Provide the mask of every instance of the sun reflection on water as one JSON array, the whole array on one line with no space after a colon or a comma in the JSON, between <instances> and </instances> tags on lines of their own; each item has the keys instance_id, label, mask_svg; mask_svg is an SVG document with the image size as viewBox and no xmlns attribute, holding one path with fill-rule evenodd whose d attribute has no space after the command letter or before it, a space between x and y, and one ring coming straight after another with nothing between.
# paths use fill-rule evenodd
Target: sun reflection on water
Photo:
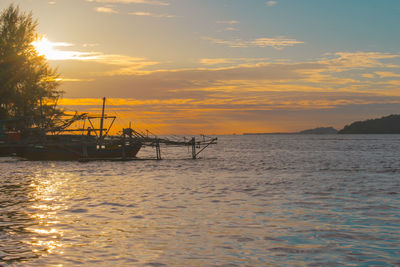
<instances>
[{"instance_id":1,"label":"sun reflection on water","mask_svg":"<svg viewBox=\"0 0 400 267\"><path fill-rule=\"evenodd\" d=\"M62 239L64 235L64 231L58 227L61 221L59 217L59 212L68 208L67 207L65 199L67 194L64 190L65 184L68 183L68 176L64 173L60 173L54 170L40 170L35 174L30 186L32 190L30 194L31 204L29 208L31 209L30 217L35 223L33 225L24 229L33 235L31 238L24 241L24 243L33 247L32 251L38 255L44 256L50 254L64 254Z\"/></svg>"}]
</instances>

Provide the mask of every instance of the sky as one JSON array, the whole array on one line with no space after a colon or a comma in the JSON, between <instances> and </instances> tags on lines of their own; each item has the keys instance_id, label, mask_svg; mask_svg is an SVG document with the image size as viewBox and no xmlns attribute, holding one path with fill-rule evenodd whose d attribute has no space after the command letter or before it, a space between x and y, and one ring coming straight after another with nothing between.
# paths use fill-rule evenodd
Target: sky
<instances>
[{"instance_id":1,"label":"sky","mask_svg":"<svg viewBox=\"0 0 400 267\"><path fill-rule=\"evenodd\" d=\"M311 128L331 126L340 129L354 121L400 113L400 6L400 1L394 0L148 0L0 0L0 9L4 9L12 3L19 6L21 10L32 13L39 23L38 32L41 37L36 44L37 50L59 71L61 78L60 89L65 92L61 104L69 110L99 112L102 97L107 97L107 114L120 116L119 123L124 127L130 122L139 129L147 129L158 134L230 134L298 131Z\"/></svg>"}]
</instances>

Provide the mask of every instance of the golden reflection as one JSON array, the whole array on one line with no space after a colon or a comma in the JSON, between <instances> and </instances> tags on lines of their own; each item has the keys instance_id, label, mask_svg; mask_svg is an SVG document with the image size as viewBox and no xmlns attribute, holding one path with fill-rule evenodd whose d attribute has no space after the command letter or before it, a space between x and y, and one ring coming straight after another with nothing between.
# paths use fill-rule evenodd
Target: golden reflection
<instances>
[{"instance_id":1,"label":"golden reflection","mask_svg":"<svg viewBox=\"0 0 400 267\"><path fill-rule=\"evenodd\" d=\"M60 232L55 229L54 228L49 230L43 229L26 228L26 230L40 234L47 234L56 233L62 236L63 234L62 230L61 232Z\"/></svg>"},{"instance_id":2,"label":"golden reflection","mask_svg":"<svg viewBox=\"0 0 400 267\"><path fill-rule=\"evenodd\" d=\"M59 212L67 207L63 201L65 198L63 193L65 184L68 180L64 173L58 173L55 171L44 170L39 170L29 187L33 188L31 195L32 205L29 207L34 211L29 215L35 222L35 224L29 227L25 228L25 230L31 233L32 237L24 242L25 243L33 247L32 251L37 254L44 256L50 254L63 254L63 245L61 240L64 235L64 231L56 227L61 221L59 218Z\"/></svg>"}]
</instances>

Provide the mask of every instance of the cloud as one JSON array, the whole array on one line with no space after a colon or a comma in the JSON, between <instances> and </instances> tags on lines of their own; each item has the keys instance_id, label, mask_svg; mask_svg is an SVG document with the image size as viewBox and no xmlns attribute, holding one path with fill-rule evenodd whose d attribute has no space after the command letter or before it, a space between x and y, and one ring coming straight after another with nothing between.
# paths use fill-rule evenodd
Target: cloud
<instances>
[{"instance_id":1,"label":"cloud","mask_svg":"<svg viewBox=\"0 0 400 267\"><path fill-rule=\"evenodd\" d=\"M218 24L227 24L229 25L238 24L241 22L237 20L231 20L229 21L217 21Z\"/></svg>"},{"instance_id":2,"label":"cloud","mask_svg":"<svg viewBox=\"0 0 400 267\"><path fill-rule=\"evenodd\" d=\"M91 61L106 64L121 66L129 66L135 63L147 61L146 60L145 58L137 57L133 57L125 55L113 54L105 54L98 52L93 57L89 59ZM156 64L157 63L152 61L150 65Z\"/></svg>"},{"instance_id":3,"label":"cloud","mask_svg":"<svg viewBox=\"0 0 400 267\"><path fill-rule=\"evenodd\" d=\"M228 27L223 30L225 31L239 31L239 29L234 27Z\"/></svg>"},{"instance_id":4,"label":"cloud","mask_svg":"<svg viewBox=\"0 0 400 267\"><path fill-rule=\"evenodd\" d=\"M199 61L201 64L210 66L211 65L231 64L233 63L238 64L236 63L242 64L240 63L259 62L267 62L268 60L268 58L203 58L205 59L200 59Z\"/></svg>"},{"instance_id":5,"label":"cloud","mask_svg":"<svg viewBox=\"0 0 400 267\"><path fill-rule=\"evenodd\" d=\"M268 1L265 3L269 6L273 6L277 4L277 1Z\"/></svg>"},{"instance_id":6,"label":"cloud","mask_svg":"<svg viewBox=\"0 0 400 267\"><path fill-rule=\"evenodd\" d=\"M329 59L316 60L308 62L271 62L267 59L259 58L227 58L201 59L200 63L208 68L200 68L169 70L148 70L147 67L159 64L159 62L149 60L145 58L138 58L122 55L109 55L98 53L88 58L74 59L111 66L106 70L91 74L91 77L96 79L94 91L87 89L89 96L99 89L101 91L108 87L112 88L117 87L113 92L114 96L125 97L130 97L133 93L146 98L156 95L162 98L168 98L176 94L192 94L195 90L215 92L254 91L264 91L268 90L283 91L293 90L297 91L334 90L357 92L380 92L384 88L380 82L371 76L371 80L365 80L365 70L372 69L378 66L385 68L382 62L375 58L387 58L395 55L374 53L361 55L360 53L347 54L339 53ZM386 82L387 87L390 82Z\"/></svg>"},{"instance_id":7,"label":"cloud","mask_svg":"<svg viewBox=\"0 0 400 267\"><path fill-rule=\"evenodd\" d=\"M366 81L363 75L368 70L374 70L376 65L383 64L378 59L370 64L366 64L368 53L361 57L360 53L353 53L353 60L350 54L337 53L335 57L328 59L316 60L308 62L271 62L267 59L237 58L200 59L200 63L209 67L201 68L166 70L146 70L146 67L159 64L143 58L136 59L120 55L106 55L100 56L90 61L110 65L112 69L89 76L96 80L86 87L85 92L77 90L77 95L89 97L100 92L105 91L109 88L114 88L111 93L113 97L135 97L145 99L152 99L155 95L159 99L165 99L188 96L187 97L201 98L220 93L221 97L229 97L236 92L246 93L275 91L324 92L335 91L361 93L383 93L398 94L395 90L396 83L392 81L385 82L372 78ZM375 53L368 56L372 58L386 58L392 55ZM73 88L69 86L69 93L73 93Z\"/></svg>"},{"instance_id":8,"label":"cloud","mask_svg":"<svg viewBox=\"0 0 400 267\"><path fill-rule=\"evenodd\" d=\"M64 42L53 42L49 41L46 37L42 37L32 43L39 55L44 56L49 60L68 60L70 59L75 60L79 60L90 59L97 55L94 53L90 52L68 51L57 49L60 47L70 47L74 45Z\"/></svg>"},{"instance_id":9,"label":"cloud","mask_svg":"<svg viewBox=\"0 0 400 267\"><path fill-rule=\"evenodd\" d=\"M141 16L145 16L159 18L173 18L177 17L175 15L165 14L159 14L148 12L130 12L127 14L132 15Z\"/></svg>"},{"instance_id":10,"label":"cloud","mask_svg":"<svg viewBox=\"0 0 400 267\"><path fill-rule=\"evenodd\" d=\"M250 92L274 90L278 91L309 90L317 90L319 87L308 86L299 84L311 75L303 72L319 71L326 66L320 64L312 63L280 64L276 63L272 64L260 63L247 66L240 66L209 69L193 69L173 70L147 71L140 71L136 70L136 73L127 67L129 72L122 76L124 68L118 67L113 76L99 75L95 77L96 80L90 84L82 85L82 84L77 87L68 86L68 91L70 95L85 97L89 97L108 90L107 88L114 88L111 92L106 93L113 97L130 97L134 96L140 99L151 99L156 96L159 99L166 99L180 97L203 98L208 95L217 93L227 97L234 92ZM85 87L85 91L79 90L79 86ZM295 81L298 84L295 86L290 83Z\"/></svg>"},{"instance_id":11,"label":"cloud","mask_svg":"<svg viewBox=\"0 0 400 267\"><path fill-rule=\"evenodd\" d=\"M83 47L96 47L100 45L96 43L86 43L88 44L83 44Z\"/></svg>"},{"instance_id":12,"label":"cloud","mask_svg":"<svg viewBox=\"0 0 400 267\"><path fill-rule=\"evenodd\" d=\"M78 54L71 58L67 58L63 60L77 60L96 63L111 66L106 69L90 75L97 78L105 76L123 76L124 83L120 86L124 97L130 97L123 93L124 87L127 93L133 88L154 88L154 92L159 91L170 92L170 90L218 90L266 90L266 88L275 88L275 90L292 90L296 88L300 90L308 90L323 87L327 90L341 90L345 89L349 91L371 91L378 82L374 76L365 76L366 70L379 68L386 69L387 65L382 60L395 57L395 55L376 53L337 53L333 56L308 62L273 62L265 58L210 58L200 59L199 63L207 67L200 68L169 70L149 70L148 67L159 64L159 62L144 58L113 54L106 54L97 52L82 55ZM384 75L388 77L396 77L393 73L385 72L378 72L377 75ZM105 82L98 86L105 86ZM366 81L366 77L372 79ZM152 91L148 89L147 93Z\"/></svg>"},{"instance_id":13,"label":"cloud","mask_svg":"<svg viewBox=\"0 0 400 267\"><path fill-rule=\"evenodd\" d=\"M385 71L379 71L374 73L376 74L381 78L400 78L400 73L396 73Z\"/></svg>"},{"instance_id":14,"label":"cloud","mask_svg":"<svg viewBox=\"0 0 400 267\"><path fill-rule=\"evenodd\" d=\"M88 79L72 78L68 78L62 77L64 78L59 78L59 81L64 82L91 82L95 80L93 79Z\"/></svg>"},{"instance_id":15,"label":"cloud","mask_svg":"<svg viewBox=\"0 0 400 267\"><path fill-rule=\"evenodd\" d=\"M372 79L377 77L373 74L369 73L365 73L365 74L360 75L365 78Z\"/></svg>"},{"instance_id":16,"label":"cloud","mask_svg":"<svg viewBox=\"0 0 400 267\"><path fill-rule=\"evenodd\" d=\"M328 58L319 62L329 62L336 67L336 71L340 66L344 70L351 68L356 69L364 68L381 67L395 67L398 65L392 65L382 62L382 60L392 59L400 57L400 55L396 54L383 53L375 52L340 52L334 53L327 54Z\"/></svg>"},{"instance_id":17,"label":"cloud","mask_svg":"<svg viewBox=\"0 0 400 267\"><path fill-rule=\"evenodd\" d=\"M143 69L134 71L133 63L146 64L146 59L131 61L122 56L119 60L113 56L100 58L100 62L114 62L116 71L114 76L101 75L91 76L92 80L68 83L63 89L67 98L80 98L65 104L69 109L89 110L98 109L100 101L92 97L100 95L108 95L115 106L113 110L134 121L136 126L151 129L156 128L163 133L186 133L191 130L199 131L206 129L220 133L227 133L235 131L268 131L265 125L276 130L299 130L329 121L330 127L335 122L338 127L364 116L376 115L379 110L383 113L400 109L399 80L382 80L379 76L396 78L398 74L389 70L387 60L398 57L398 55L382 53L347 52L337 53L307 62L272 62L268 59L248 58L206 58L199 61L206 67L200 68L150 71ZM373 74L367 81L365 74ZM128 70L124 75L123 69Z\"/></svg>"},{"instance_id":18,"label":"cloud","mask_svg":"<svg viewBox=\"0 0 400 267\"><path fill-rule=\"evenodd\" d=\"M249 42L249 44L259 47L266 47L268 46L272 47L276 49L281 49L284 47L289 46L293 46L297 44L302 44L305 42L294 40L296 39L291 39L283 37L278 37L276 38L258 38L254 40Z\"/></svg>"},{"instance_id":19,"label":"cloud","mask_svg":"<svg viewBox=\"0 0 400 267\"><path fill-rule=\"evenodd\" d=\"M108 3L115 3L132 4L130 3L137 4L142 4L153 5L168 6L169 4L168 2L153 0L85 0L88 2Z\"/></svg>"},{"instance_id":20,"label":"cloud","mask_svg":"<svg viewBox=\"0 0 400 267\"><path fill-rule=\"evenodd\" d=\"M111 7L105 6L103 7L96 7L95 10L96 12L103 13L117 14L119 12L115 10Z\"/></svg>"},{"instance_id":21,"label":"cloud","mask_svg":"<svg viewBox=\"0 0 400 267\"><path fill-rule=\"evenodd\" d=\"M150 61L141 57L134 57L126 55L112 54L105 54L101 52L86 52L70 50L61 50L60 47L72 47L75 45L64 42L51 42L45 37L42 38L32 43L36 49L39 55L45 56L48 60L55 61L80 61L91 62L108 65L116 66L117 69L115 69L109 72L98 74L101 75L127 75L135 73L146 66L155 65L159 63L155 61ZM86 45L83 47L90 47L97 46L97 44Z\"/></svg>"},{"instance_id":22,"label":"cloud","mask_svg":"<svg viewBox=\"0 0 400 267\"><path fill-rule=\"evenodd\" d=\"M279 50L285 47L293 46L298 44L302 44L305 42L284 37L268 38L269 37L257 38L249 41L241 40L243 39L226 40L209 37L203 37L204 40L207 40L213 43L228 46L234 48L238 48L261 47L272 47Z\"/></svg>"}]
</instances>

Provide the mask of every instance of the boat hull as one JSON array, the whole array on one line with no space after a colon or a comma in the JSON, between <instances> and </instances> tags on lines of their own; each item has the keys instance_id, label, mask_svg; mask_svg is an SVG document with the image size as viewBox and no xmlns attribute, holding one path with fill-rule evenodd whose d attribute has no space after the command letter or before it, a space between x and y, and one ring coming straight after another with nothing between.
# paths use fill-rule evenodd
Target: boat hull
<instances>
[{"instance_id":1,"label":"boat hull","mask_svg":"<svg viewBox=\"0 0 400 267\"><path fill-rule=\"evenodd\" d=\"M17 154L21 151L25 149L26 146L21 144L0 144L0 157L8 157L13 156Z\"/></svg>"},{"instance_id":2,"label":"boat hull","mask_svg":"<svg viewBox=\"0 0 400 267\"><path fill-rule=\"evenodd\" d=\"M72 146L74 145L39 145L26 147L18 156L28 160L45 161L83 161L86 159L94 160L93 159L101 160L112 159L128 159L135 158L141 147L142 146L140 142L136 142L125 146L109 147L102 148L94 145L92 146L78 145Z\"/></svg>"}]
</instances>

